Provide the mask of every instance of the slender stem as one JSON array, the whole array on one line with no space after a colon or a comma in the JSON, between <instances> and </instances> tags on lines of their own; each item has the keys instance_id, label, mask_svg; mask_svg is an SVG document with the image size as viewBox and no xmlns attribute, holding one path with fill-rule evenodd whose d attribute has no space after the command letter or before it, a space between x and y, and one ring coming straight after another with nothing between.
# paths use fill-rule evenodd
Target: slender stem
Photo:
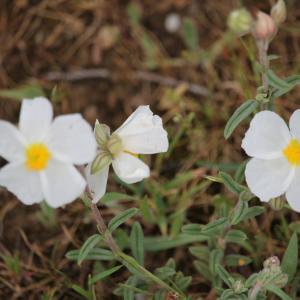
<instances>
[{"instance_id":1,"label":"slender stem","mask_svg":"<svg viewBox=\"0 0 300 300\"><path fill-rule=\"evenodd\" d=\"M184 295L174 289L166 283L146 269L142 266L132 257L124 253L119 247L115 241L111 233L108 229L104 220L101 213L96 204L92 203L93 196L89 186L87 184L86 190L86 194L91 202L90 208L91 207L93 217L97 225L97 229L102 236L104 240L107 245L111 250L115 256L117 260L118 260L126 267L130 267L135 269L139 272L143 274L144 276L168 291L180 296L180 299L187 299ZM83 170L80 169L81 173L84 174Z\"/></svg>"},{"instance_id":2,"label":"slender stem","mask_svg":"<svg viewBox=\"0 0 300 300\"><path fill-rule=\"evenodd\" d=\"M259 57L259 61L261 65L262 65L264 69L262 75L262 81L264 89L264 90L267 94L269 88L269 84L268 79L266 73L269 67L269 60L268 55L269 41L267 40L257 40L258 53Z\"/></svg>"},{"instance_id":3,"label":"slender stem","mask_svg":"<svg viewBox=\"0 0 300 300\"><path fill-rule=\"evenodd\" d=\"M113 238L105 223L100 211L97 206L97 205L92 203L91 208L94 219L96 221L98 230L103 237L105 242L112 251L118 260L122 262L125 266L129 266L135 269L154 282L163 288L173 293L178 294L178 292L163 281L150 272L142 266L132 257L128 255L121 251L121 250Z\"/></svg>"},{"instance_id":4,"label":"slender stem","mask_svg":"<svg viewBox=\"0 0 300 300\"><path fill-rule=\"evenodd\" d=\"M249 296L249 300L256 300L257 298L257 296L260 291L262 287L262 286L261 282L257 282L254 286L250 292Z\"/></svg>"}]
</instances>

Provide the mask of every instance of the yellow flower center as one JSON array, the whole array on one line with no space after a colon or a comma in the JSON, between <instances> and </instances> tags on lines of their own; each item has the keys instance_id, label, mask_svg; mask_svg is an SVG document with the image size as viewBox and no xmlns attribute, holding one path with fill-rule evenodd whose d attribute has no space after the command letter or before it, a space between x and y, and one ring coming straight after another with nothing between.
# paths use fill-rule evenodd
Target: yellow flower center
<instances>
[{"instance_id":1,"label":"yellow flower center","mask_svg":"<svg viewBox=\"0 0 300 300\"><path fill-rule=\"evenodd\" d=\"M290 164L297 166L300 166L300 144L297 139L292 139L288 145L283 151L283 153Z\"/></svg>"},{"instance_id":2,"label":"yellow flower center","mask_svg":"<svg viewBox=\"0 0 300 300\"><path fill-rule=\"evenodd\" d=\"M51 154L45 145L41 143L36 143L29 145L26 149L26 167L30 170L34 171L38 171L42 170L46 168L49 160L51 158Z\"/></svg>"}]
</instances>

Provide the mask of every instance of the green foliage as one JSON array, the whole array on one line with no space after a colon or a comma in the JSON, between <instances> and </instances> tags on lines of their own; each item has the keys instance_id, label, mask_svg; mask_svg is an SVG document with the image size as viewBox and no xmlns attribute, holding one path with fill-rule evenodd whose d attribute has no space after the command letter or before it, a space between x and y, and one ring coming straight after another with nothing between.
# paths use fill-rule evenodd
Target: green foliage
<instances>
[{"instance_id":1,"label":"green foliage","mask_svg":"<svg viewBox=\"0 0 300 300\"><path fill-rule=\"evenodd\" d=\"M94 234L88 238L80 249L78 257L78 264L81 264L83 260L85 260L87 256L88 256L90 252L102 239L102 237L98 234Z\"/></svg>"},{"instance_id":2,"label":"green foliage","mask_svg":"<svg viewBox=\"0 0 300 300\"><path fill-rule=\"evenodd\" d=\"M240 107L238 107L228 121L225 127L224 132L224 136L227 140L229 138L237 126L257 109L258 103L256 100L249 99L244 102Z\"/></svg>"},{"instance_id":3,"label":"green foliage","mask_svg":"<svg viewBox=\"0 0 300 300\"><path fill-rule=\"evenodd\" d=\"M20 86L14 89L4 89L0 90L0 97L6 98L10 98L15 100L30 99L41 96L45 96L45 93L41 86L37 84L28 84Z\"/></svg>"},{"instance_id":4,"label":"green foliage","mask_svg":"<svg viewBox=\"0 0 300 300\"><path fill-rule=\"evenodd\" d=\"M287 274L289 279L289 282L292 281L295 275L298 268L298 240L297 233L294 232L290 240L282 260L282 268L283 272Z\"/></svg>"},{"instance_id":5,"label":"green foliage","mask_svg":"<svg viewBox=\"0 0 300 300\"><path fill-rule=\"evenodd\" d=\"M143 265L144 263L144 238L143 231L141 225L137 222L135 222L132 227L130 238L131 250L133 254L133 255L140 264Z\"/></svg>"},{"instance_id":6,"label":"green foliage","mask_svg":"<svg viewBox=\"0 0 300 300\"><path fill-rule=\"evenodd\" d=\"M198 30L195 24L192 20L188 18L184 18L183 23L183 28L182 33L185 44L189 50L194 51L198 50L199 46Z\"/></svg>"},{"instance_id":7,"label":"green foliage","mask_svg":"<svg viewBox=\"0 0 300 300\"><path fill-rule=\"evenodd\" d=\"M108 227L109 231L113 232L116 229L121 225L124 223L136 214L137 214L139 210L135 208L131 208L122 212L118 215L116 216L109 222Z\"/></svg>"}]
</instances>

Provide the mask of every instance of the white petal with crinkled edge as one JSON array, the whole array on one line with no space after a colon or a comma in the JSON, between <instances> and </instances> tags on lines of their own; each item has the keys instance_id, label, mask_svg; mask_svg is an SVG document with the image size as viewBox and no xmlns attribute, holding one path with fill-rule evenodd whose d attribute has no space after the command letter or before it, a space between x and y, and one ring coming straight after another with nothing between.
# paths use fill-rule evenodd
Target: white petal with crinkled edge
<instances>
[{"instance_id":1,"label":"white petal with crinkled edge","mask_svg":"<svg viewBox=\"0 0 300 300\"><path fill-rule=\"evenodd\" d=\"M250 123L250 127L246 133L244 138L242 142L242 147L249 156L262 159L272 159L281 157L283 149L287 146L291 139L291 135L287 126L283 119L279 117L276 113L269 111L263 111L258 113L257 113Z\"/></svg>"},{"instance_id":2,"label":"white petal with crinkled edge","mask_svg":"<svg viewBox=\"0 0 300 300\"><path fill-rule=\"evenodd\" d=\"M10 122L0 120L0 156L1 156L8 161L21 161L25 159L25 146L26 142L24 138L16 127L9 123Z\"/></svg>"},{"instance_id":3,"label":"white petal with crinkled edge","mask_svg":"<svg viewBox=\"0 0 300 300\"><path fill-rule=\"evenodd\" d=\"M142 154L153 154L163 152L167 152L169 144L167 136L167 132L160 126L158 127L154 127L145 132L140 134L136 134L121 136L123 148L128 151L135 153Z\"/></svg>"},{"instance_id":4,"label":"white petal with crinkled edge","mask_svg":"<svg viewBox=\"0 0 300 300\"><path fill-rule=\"evenodd\" d=\"M115 172L120 179L126 183L130 184L138 182L150 176L150 172L149 168L144 162L130 154L122 152L118 156L118 157L113 160L112 164Z\"/></svg>"},{"instance_id":5,"label":"white petal with crinkled edge","mask_svg":"<svg viewBox=\"0 0 300 300\"><path fill-rule=\"evenodd\" d=\"M291 116L289 121L289 125L291 133L291 135L299 141L300 141L300 109L297 109Z\"/></svg>"},{"instance_id":6,"label":"white petal with crinkled edge","mask_svg":"<svg viewBox=\"0 0 300 300\"><path fill-rule=\"evenodd\" d=\"M23 99L21 107L19 125L20 130L24 136L25 136L29 143L43 141L48 132L49 128L50 128L53 116L53 110L50 101L43 97L39 97L32 99Z\"/></svg>"},{"instance_id":7,"label":"white petal with crinkled edge","mask_svg":"<svg viewBox=\"0 0 300 300\"><path fill-rule=\"evenodd\" d=\"M298 212L300 212L300 167L296 168L295 175L291 184L288 189L286 193L286 197L288 202L292 209Z\"/></svg>"},{"instance_id":8,"label":"white petal with crinkled edge","mask_svg":"<svg viewBox=\"0 0 300 300\"><path fill-rule=\"evenodd\" d=\"M36 172L32 172L27 170L24 163L17 163L9 163L3 167L0 171L0 185L7 188L11 192L16 195L19 200L24 204L29 205L40 202L44 199L41 187L40 173Z\"/></svg>"},{"instance_id":9,"label":"white petal with crinkled edge","mask_svg":"<svg viewBox=\"0 0 300 300\"><path fill-rule=\"evenodd\" d=\"M84 120L80 114L73 114L69 115L56 117L52 125L46 142L50 150L53 154L53 156L62 161L68 162L79 165L83 164L88 163L93 160L96 154L96 149L97 147L93 131L91 127L88 122Z\"/></svg>"},{"instance_id":10,"label":"white petal with crinkled edge","mask_svg":"<svg viewBox=\"0 0 300 300\"><path fill-rule=\"evenodd\" d=\"M46 202L52 207L56 208L62 206L71 202L78 198L84 191L86 184L84 179L76 168L72 164L64 163L51 159L48 163L47 168L43 171L41 173L42 189L45 196Z\"/></svg>"},{"instance_id":11,"label":"white petal with crinkled edge","mask_svg":"<svg viewBox=\"0 0 300 300\"><path fill-rule=\"evenodd\" d=\"M107 182L108 178L109 170L109 166L100 171L92 175L90 172L91 164L90 162L85 169L87 183L92 193L93 197L92 203L96 203L102 198L106 191Z\"/></svg>"},{"instance_id":12,"label":"white petal with crinkled edge","mask_svg":"<svg viewBox=\"0 0 300 300\"><path fill-rule=\"evenodd\" d=\"M160 117L156 115L153 115L153 113L150 109L148 105L146 106L139 106L128 118L123 124L123 125L119 128L114 132L123 137L123 136L139 134L150 131L153 127L161 127L162 125L162 121Z\"/></svg>"},{"instance_id":13,"label":"white petal with crinkled edge","mask_svg":"<svg viewBox=\"0 0 300 300\"><path fill-rule=\"evenodd\" d=\"M295 168L292 167L284 157L276 159L270 160L263 160L254 158L249 161L246 166L245 173L246 181L249 188L252 193L258 197L264 202L268 202L272 198L277 197L285 193L288 189L294 177L295 172Z\"/></svg>"}]
</instances>

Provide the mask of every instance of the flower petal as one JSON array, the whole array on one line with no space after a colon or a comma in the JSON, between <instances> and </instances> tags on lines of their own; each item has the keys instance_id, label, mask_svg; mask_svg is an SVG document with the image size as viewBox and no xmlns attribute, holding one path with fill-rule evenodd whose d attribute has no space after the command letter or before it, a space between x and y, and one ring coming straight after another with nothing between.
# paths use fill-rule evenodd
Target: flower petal
<instances>
[{"instance_id":1,"label":"flower petal","mask_svg":"<svg viewBox=\"0 0 300 300\"><path fill-rule=\"evenodd\" d=\"M297 109L291 116L289 121L289 125L292 136L300 141L300 109Z\"/></svg>"},{"instance_id":2,"label":"flower petal","mask_svg":"<svg viewBox=\"0 0 300 300\"><path fill-rule=\"evenodd\" d=\"M0 120L0 155L8 161L20 161L24 160L25 150L24 146L26 142L24 138L21 134L17 128L8 122Z\"/></svg>"},{"instance_id":3,"label":"flower petal","mask_svg":"<svg viewBox=\"0 0 300 300\"><path fill-rule=\"evenodd\" d=\"M120 153L116 159L114 159L112 164L115 172L122 181L129 184L138 182L150 176L150 172L149 168L144 162L130 154L122 152L123 153Z\"/></svg>"},{"instance_id":4,"label":"flower petal","mask_svg":"<svg viewBox=\"0 0 300 300\"><path fill-rule=\"evenodd\" d=\"M288 202L292 209L298 212L300 212L300 170L298 167L295 172L295 175L293 180L286 193L286 197Z\"/></svg>"},{"instance_id":5,"label":"flower petal","mask_svg":"<svg viewBox=\"0 0 300 300\"><path fill-rule=\"evenodd\" d=\"M53 110L50 101L43 97L40 97L32 99L23 99L22 103L20 115L19 126L20 130L29 142L36 142L44 140L45 137L51 125L52 120L53 116Z\"/></svg>"},{"instance_id":6,"label":"flower petal","mask_svg":"<svg viewBox=\"0 0 300 300\"><path fill-rule=\"evenodd\" d=\"M295 168L290 165L285 158L282 158L270 160L264 160L253 158L248 163L245 171L246 181L251 192L261 199L260 200L264 202L268 202L272 198L277 197L285 193L289 187L294 177L295 172Z\"/></svg>"},{"instance_id":7,"label":"flower petal","mask_svg":"<svg viewBox=\"0 0 300 300\"><path fill-rule=\"evenodd\" d=\"M51 151L57 159L75 164L80 165L90 162L95 157L96 153L96 147L97 147L92 128L82 117L80 114L71 114L64 116L60 116L55 119L50 130L50 132L47 138L47 144Z\"/></svg>"},{"instance_id":8,"label":"flower petal","mask_svg":"<svg viewBox=\"0 0 300 300\"><path fill-rule=\"evenodd\" d=\"M162 152L166 152L168 149L168 142L167 133L163 127L161 118L158 116L153 114L149 107L150 106L140 106L125 122L116 132L122 139L124 149L131 152L135 153L144 154L152 154Z\"/></svg>"},{"instance_id":9,"label":"flower petal","mask_svg":"<svg viewBox=\"0 0 300 300\"><path fill-rule=\"evenodd\" d=\"M79 172L73 165L65 163L53 159L49 161L47 169L41 172L42 187L45 197L46 202L52 207L56 208L64 205L69 203L73 201L81 195L84 191L86 184L84 179Z\"/></svg>"},{"instance_id":10,"label":"flower petal","mask_svg":"<svg viewBox=\"0 0 300 300\"><path fill-rule=\"evenodd\" d=\"M32 172L27 170L24 163L17 162L19 163L9 163L3 167L0 171L0 185L5 187L11 192L17 196L20 201L27 205L41 202L44 198L42 193L40 175L38 172Z\"/></svg>"},{"instance_id":11,"label":"flower petal","mask_svg":"<svg viewBox=\"0 0 300 300\"><path fill-rule=\"evenodd\" d=\"M269 111L264 111L257 113L250 123L250 127L246 133L244 138L242 142L242 147L249 156L262 159L271 159L278 158L282 156L282 150L286 147L290 140L291 136L287 126L283 119L279 117L276 113Z\"/></svg>"},{"instance_id":12,"label":"flower petal","mask_svg":"<svg viewBox=\"0 0 300 300\"><path fill-rule=\"evenodd\" d=\"M109 166L106 167L99 172L96 172L98 173L92 175L90 172L91 170L91 164L92 163L88 164L85 170L86 172L87 183L93 195L93 203L96 203L102 198L106 191L107 182L108 178L109 170Z\"/></svg>"}]
</instances>

